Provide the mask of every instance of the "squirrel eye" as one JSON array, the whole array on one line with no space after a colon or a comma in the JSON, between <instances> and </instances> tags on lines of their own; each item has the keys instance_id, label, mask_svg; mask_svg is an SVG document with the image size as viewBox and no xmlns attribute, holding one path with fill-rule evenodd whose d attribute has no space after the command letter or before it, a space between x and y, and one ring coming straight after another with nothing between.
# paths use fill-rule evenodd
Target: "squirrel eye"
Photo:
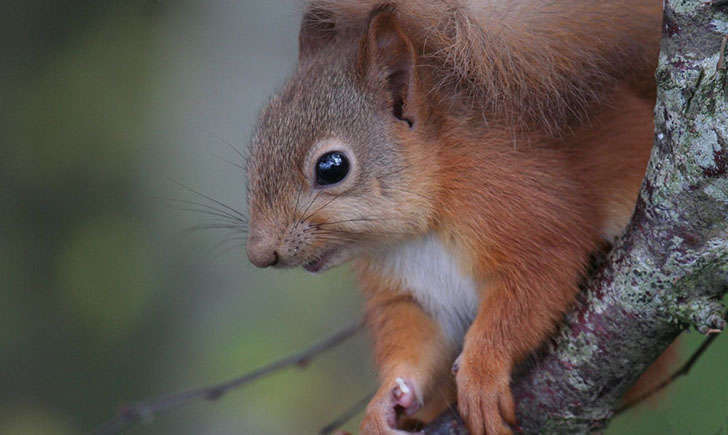
<instances>
[{"instance_id":1,"label":"squirrel eye","mask_svg":"<svg viewBox=\"0 0 728 435\"><path fill-rule=\"evenodd\" d=\"M331 185L340 182L348 175L350 167L349 161L343 152L333 151L325 154L320 157L316 165L316 183L321 186Z\"/></svg>"}]
</instances>

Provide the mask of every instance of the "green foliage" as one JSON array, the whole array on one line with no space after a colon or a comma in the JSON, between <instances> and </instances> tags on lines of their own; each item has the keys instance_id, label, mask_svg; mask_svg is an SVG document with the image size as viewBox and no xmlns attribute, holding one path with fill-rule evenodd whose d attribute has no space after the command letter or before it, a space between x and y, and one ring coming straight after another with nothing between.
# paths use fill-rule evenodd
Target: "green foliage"
<instances>
[{"instance_id":1,"label":"green foliage","mask_svg":"<svg viewBox=\"0 0 728 435\"><path fill-rule=\"evenodd\" d=\"M66 247L57 257L56 274L60 291L68 313L77 321L84 323L84 327L97 333L106 340L111 340L117 336L127 334L135 327L139 327L155 291L159 288L158 265L151 255L152 249L149 238L138 228L131 223L133 219L116 216L85 223L77 234L72 234L71 239L62 244Z\"/></svg>"}]
</instances>

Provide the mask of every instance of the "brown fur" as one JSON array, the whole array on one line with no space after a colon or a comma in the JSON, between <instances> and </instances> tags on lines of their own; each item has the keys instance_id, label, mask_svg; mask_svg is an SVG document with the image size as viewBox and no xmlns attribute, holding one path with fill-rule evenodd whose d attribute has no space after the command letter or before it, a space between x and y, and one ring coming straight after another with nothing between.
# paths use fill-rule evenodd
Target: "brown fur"
<instances>
[{"instance_id":1,"label":"brown fur","mask_svg":"<svg viewBox=\"0 0 728 435\"><path fill-rule=\"evenodd\" d=\"M680 353L680 341L678 340L670 345L650 366L638 379L629 390L621 399L621 404L631 404L636 401L642 399L642 396L650 392L660 384L668 379L671 374L670 371L674 369ZM666 394L664 389L644 399L646 403L654 408L663 394Z\"/></svg>"},{"instance_id":2,"label":"brown fur","mask_svg":"<svg viewBox=\"0 0 728 435\"><path fill-rule=\"evenodd\" d=\"M606 110L587 125L577 130L569 140L545 147L514 148L507 133L491 132L484 138L474 138L467 128L458 132L458 125L444 128L449 134L439 142L439 165L428 165L436 172L427 176L445 181L431 194L439 200L432 208L439 211L433 219L436 229L450 245L453 252L483 284L480 310L466 337L461 371L458 375L458 400L460 409L473 432L499 433L505 431L497 415L507 409L510 422L514 420L508 382L510 367L539 345L552 330L578 291L577 285L589 253L597 247L602 235L614 235L614 228L623 228L631 214L649 152L652 135L650 103L622 91L615 98L619 110ZM418 335L426 330L423 320L392 309L382 311L376 305L368 309L379 361L390 362L426 358L432 353L447 356L453 353L442 352L442 343L429 344ZM467 399L484 393L483 384L497 383L494 398L493 407L482 412ZM434 374L443 372L433 369L422 384L425 391L449 390L447 381L438 385ZM380 317L395 318L411 327L394 330ZM376 274L371 269L360 274L367 290ZM394 376L383 370L384 386ZM473 372L466 372L467 367L481 367ZM472 402L483 404L483 400L476 396ZM418 343L410 347L404 343Z\"/></svg>"},{"instance_id":3,"label":"brown fur","mask_svg":"<svg viewBox=\"0 0 728 435\"><path fill-rule=\"evenodd\" d=\"M368 408L361 430L365 433L393 433L396 405L393 393L397 377L410 382L425 407L419 412L426 419L457 398L459 409L473 434L508 433L516 418L509 385L511 368L550 335L574 298L590 252L620 232L630 218L652 142L652 95L644 90L654 70L659 32L659 9L652 2L540 1L403 1L391 2L314 0L307 8L302 27L299 65L289 81L264 110L251 145L248 188L251 224L248 251L252 262L287 267L328 268L353 259L367 299L367 314L383 385ZM383 254L407 242L433 236L456 262L459 275L475 283L480 304L466 335L452 340L401 279L382 263ZM323 188L312 181L313 165L323 149L344 151L352 160L351 174L338 185ZM454 384L448 370L460 350L463 341Z\"/></svg>"},{"instance_id":4,"label":"brown fur","mask_svg":"<svg viewBox=\"0 0 728 435\"><path fill-rule=\"evenodd\" d=\"M459 100L466 99L475 111L490 116L499 113L521 128L527 123L555 133L574 120L583 120L591 113L593 104L605 102L610 98L606 88L619 81L627 81L648 94L654 93L654 61L660 36L661 2L624 0L611 1L591 0L538 1L528 0L448 0L396 0L383 3L391 5L407 35L413 40L424 65L431 69L434 88L457 94ZM326 10L328 14L317 14L317 20L337 27L342 34L362 31L369 13L384 2L375 0L312 0L307 10Z\"/></svg>"}]
</instances>

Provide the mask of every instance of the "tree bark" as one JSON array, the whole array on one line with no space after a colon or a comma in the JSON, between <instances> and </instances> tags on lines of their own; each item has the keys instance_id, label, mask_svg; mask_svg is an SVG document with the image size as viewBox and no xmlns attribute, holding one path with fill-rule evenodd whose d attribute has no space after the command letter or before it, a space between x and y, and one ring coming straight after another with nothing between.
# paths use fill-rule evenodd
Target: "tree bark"
<instances>
[{"instance_id":1,"label":"tree bark","mask_svg":"<svg viewBox=\"0 0 728 435\"><path fill-rule=\"evenodd\" d=\"M728 30L728 2L706 2L698 0L671 0L665 2L663 34L657 77L658 91L655 112L655 144L631 223L601 266L588 280L576 306L567 316L558 334L513 381L513 392L517 402L520 429L527 433L588 433L606 426L618 401L636 380L682 331L691 326L703 333L724 328L724 306L720 303L728 287L728 57L725 41ZM455 413L447 413L426 428L427 434L466 434L464 427Z\"/></svg>"}]
</instances>

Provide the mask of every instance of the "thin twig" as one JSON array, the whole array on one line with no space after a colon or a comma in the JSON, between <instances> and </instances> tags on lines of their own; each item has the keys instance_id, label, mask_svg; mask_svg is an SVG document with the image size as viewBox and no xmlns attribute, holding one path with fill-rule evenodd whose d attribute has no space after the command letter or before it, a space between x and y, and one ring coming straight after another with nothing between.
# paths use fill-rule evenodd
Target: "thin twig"
<instances>
[{"instance_id":1,"label":"thin twig","mask_svg":"<svg viewBox=\"0 0 728 435\"><path fill-rule=\"evenodd\" d=\"M288 367L295 366L304 367L316 356L339 345L357 333L362 327L361 321L343 329L327 338L300 352L283 358L229 381L215 385L164 396L154 399L141 401L122 408L117 417L101 425L93 432L98 435L114 434L142 420L147 420L163 411L179 407L196 399L217 400L229 391Z\"/></svg>"},{"instance_id":2,"label":"thin twig","mask_svg":"<svg viewBox=\"0 0 728 435\"><path fill-rule=\"evenodd\" d=\"M319 435L327 435L332 433L345 424L361 411L363 410L374 395L374 392L368 394L350 407L328 424L320 430Z\"/></svg>"},{"instance_id":3,"label":"thin twig","mask_svg":"<svg viewBox=\"0 0 728 435\"><path fill-rule=\"evenodd\" d=\"M728 40L728 34L726 34L723 38L721 43L719 59L717 67L720 70L725 68L725 55L726 47Z\"/></svg>"},{"instance_id":4,"label":"thin twig","mask_svg":"<svg viewBox=\"0 0 728 435\"><path fill-rule=\"evenodd\" d=\"M693 366L701 356L710 346L718 336L720 334L713 333L706 338L701 345L683 365L668 378L656 386L647 391L633 400L620 406L614 413L615 416L620 414L638 404L666 387L678 378L687 375Z\"/></svg>"}]
</instances>

